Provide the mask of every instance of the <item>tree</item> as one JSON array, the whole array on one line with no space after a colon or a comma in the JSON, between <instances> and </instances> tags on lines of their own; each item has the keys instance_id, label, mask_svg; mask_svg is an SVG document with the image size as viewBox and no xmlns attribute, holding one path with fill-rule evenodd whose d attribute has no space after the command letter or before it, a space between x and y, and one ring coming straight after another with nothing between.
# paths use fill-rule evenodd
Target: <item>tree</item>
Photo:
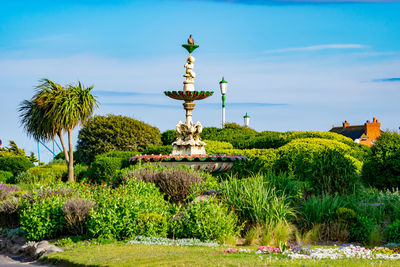
<instances>
[{"instance_id":1,"label":"tree","mask_svg":"<svg viewBox=\"0 0 400 267\"><path fill-rule=\"evenodd\" d=\"M385 131L387 132L382 132L380 136L372 147L370 156L363 166L362 173L362 178L365 183L369 185L374 186L380 189L385 189L400 188L400 134L394 131Z\"/></svg>"},{"instance_id":2,"label":"tree","mask_svg":"<svg viewBox=\"0 0 400 267\"><path fill-rule=\"evenodd\" d=\"M117 115L108 115L106 116L96 116L85 125L79 132L76 152L78 161L89 164L93 161L95 156L106 152L115 151L134 151L141 152L149 146L160 145L161 143L161 135L159 129L148 124L129 117Z\"/></svg>"},{"instance_id":3,"label":"tree","mask_svg":"<svg viewBox=\"0 0 400 267\"><path fill-rule=\"evenodd\" d=\"M86 87L80 82L76 85L71 84L64 87L48 79L42 79L40 84L36 87L36 92L30 100L24 100L19 107L21 122L26 132L33 137L37 141L41 140L45 141L54 139L57 134L62 145L68 169L68 181L74 181L73 162L73 155L72 132L77 125L84 125L92 116L94 109L98 106L95 97L90 93L94 86ZM68 135L68 151L63 136L65 131Z\"/></svg>"}]
</instances>

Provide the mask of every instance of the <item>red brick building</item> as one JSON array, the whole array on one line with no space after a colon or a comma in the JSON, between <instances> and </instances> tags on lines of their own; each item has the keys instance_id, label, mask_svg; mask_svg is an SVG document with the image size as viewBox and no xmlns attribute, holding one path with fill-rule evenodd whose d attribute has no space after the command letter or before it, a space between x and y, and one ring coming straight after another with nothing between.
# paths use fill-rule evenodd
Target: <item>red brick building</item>
<instances>
[{"instance_id":1,"label":"red brick building","mask_svg":"<svg viewBox=\"0 0 400 267\"><path fill-rule=\"evenodd\" d=\"M368 121L362 125L351 125L347 121L343 122L343 126L333 127L329 132L334 132L343 135L352 139L356 142L365 145L372 146L373 144L380 135L381 131L380 129L381 123L373 117L373 122Z\"/></svg>"}]
</instances>

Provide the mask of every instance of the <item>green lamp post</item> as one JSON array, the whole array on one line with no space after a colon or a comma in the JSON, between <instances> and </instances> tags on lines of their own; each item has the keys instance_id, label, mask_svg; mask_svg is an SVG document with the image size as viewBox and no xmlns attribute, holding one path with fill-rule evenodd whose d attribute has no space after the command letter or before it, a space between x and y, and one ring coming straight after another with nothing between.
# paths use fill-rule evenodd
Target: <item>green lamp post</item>
<instances>
[{"instance_id":1,"label":"green lamp post","mask_svg":"<svg viewBox=\"0 0 400 267\"><path fill-rule=\"evenodd\" d=\"M220 89L222 96L222 128L226 127L225 126L225 95L227 91L227 84L228 82L224 80L224 77L223 77L219 84L220 84Z\"/></svg>"}]
</instances>

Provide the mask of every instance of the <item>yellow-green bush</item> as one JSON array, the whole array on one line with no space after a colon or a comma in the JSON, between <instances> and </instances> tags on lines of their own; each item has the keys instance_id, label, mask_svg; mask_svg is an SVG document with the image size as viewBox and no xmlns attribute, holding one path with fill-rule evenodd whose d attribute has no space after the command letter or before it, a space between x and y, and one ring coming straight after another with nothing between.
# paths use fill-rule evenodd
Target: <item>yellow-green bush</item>
<instances>
[{"instance_id":1,"label":"yellow-green bush","mask_svg":"<svg viewBox=\"0 0 400 267\"><path fill-rule=\"evenodd\" d=\"M350 146L354 146L357 145L352 139L336 133L331 132L311 131L294 131L290 132L286 132L286 138L288 142L289 142L296 139L313 138L320 138L334 140L341 142Z\"/></svg>"},{"instance_id":2,"label":"yellow-green bush","mask_svg":"<svg viewBox=\"0 0 400 267\"><path fill-rule=\"evenodd\" d=\"M231 143L227 142L210 140L203 140L206 144L206 150L207 154L226 154L226 153L222 151L226 150L233 149L233 145Z\"/></svg>"},{"instance_id":3,"label":"yellow-green bush","mask_svg":"<svg viewBox=\"0 0 400 267\"><path fill-rule=\"evenodd\" d=\"M317 138L313 141L308 139L304 140L295 140L282 147L277 150L277 158L273 167L275 171L287 171L291 172L301 181L308 182L312 193L347 193L353 190L358 181L358 175L361 163L356 159L345 152L348 151L346 146L333 141L331 143Z\"/></svg>"}]
</instances>

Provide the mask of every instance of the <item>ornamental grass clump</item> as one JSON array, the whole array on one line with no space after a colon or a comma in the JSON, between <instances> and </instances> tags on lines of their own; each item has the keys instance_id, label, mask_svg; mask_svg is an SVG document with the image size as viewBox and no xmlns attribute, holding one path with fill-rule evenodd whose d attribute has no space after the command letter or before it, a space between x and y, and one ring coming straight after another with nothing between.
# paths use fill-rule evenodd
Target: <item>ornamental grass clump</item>
<instances>
[{"instance_id":1,"label":"ornamental grass clump","mask_svg":"<svg viewBox=\"0 0 400 267\"><path fill-rule=\"evenodd\" d=\"M89 216L89 211L93 208L95 204L93 201L85 199L80 199L72 198L67 201L64 205L62 209L65 214L64 216L66 224L66 227L69 233L73 235L87 235L87 230L86 223Z\"/></svg>"},{"instance_id":2,"label":"ornamental grass clump","mask_svg":"<svg viewBox=\"0 0 400 267\"><path fill-rule=\"evenodd\" d=\"M232 207L238 215L239 221L241 223L245 223L249 226L272 224L283 221L289 222L295 215L294 210L289 204L290 200L285 194L276 192L275 189L264 176L258 174L258 175L245 179L230 178L230 179L222 182L221 191L223 200L228 206Z\"/></svg>"},{"instance_id":3,"label":"ornamental grass clump","mask_svg":"<svg viewBox=\"0 0 400 267\"><path fill-rule=\"evenodd\" d=\"M10 229L19 227L19 220L20 220L18 212L19 212L21 208L21 204L18 198L13 197L9 199L1 202L0 203L0 228L10 228Z\"/></svg>"},{"instance_id":4,"label":"ornamental grass clump","mask_svg":"<svg viewBox=\"0 0 400 267\"><path fill-rule=\"evenodd\" d=\"M204 180L203 175L188 168L156 168L147 166L145 167L137 168L132 170L125 173L123 180L134 178L150 183L154 183L160 190L163 193L167 196L170 201L176 203L180 203L185 202L190 193L190 188L197 185L201 184Z\"/></svg>"}]
</instances>

